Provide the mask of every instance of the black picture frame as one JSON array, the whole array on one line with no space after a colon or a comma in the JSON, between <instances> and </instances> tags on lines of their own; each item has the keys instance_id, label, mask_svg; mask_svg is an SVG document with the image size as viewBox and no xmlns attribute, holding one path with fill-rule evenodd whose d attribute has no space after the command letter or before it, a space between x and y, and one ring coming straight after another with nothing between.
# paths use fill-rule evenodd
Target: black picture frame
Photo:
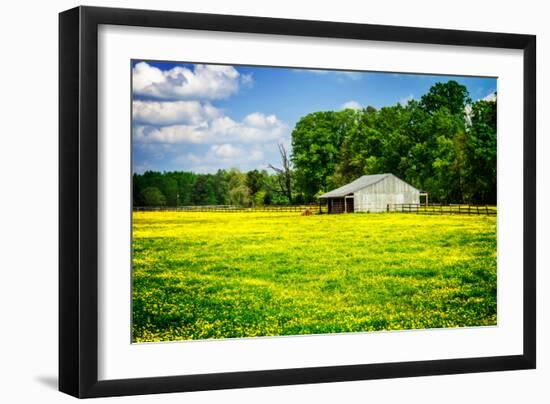
<instances>
[{"instance_id":1,"label":"black picture frame","mask_svg":"<svg viewBox=\"0 0 550 404\"><path fill-rule=\"evenodd\" d=\"M59 284L59 390L79 398L283 385L495 371L535 368L536 364L536 163L535 159L536 85L536 36L528 35L403 27L271 18L109 8L78 7L59 14ZM523 109L523 204L523 353L519 355L472 358L255 371L98 381L98 372L98 64L98 28L99 24L234 32L413 43L519 49L523 51L524 68Z\"/></svg>"}]
</instances>

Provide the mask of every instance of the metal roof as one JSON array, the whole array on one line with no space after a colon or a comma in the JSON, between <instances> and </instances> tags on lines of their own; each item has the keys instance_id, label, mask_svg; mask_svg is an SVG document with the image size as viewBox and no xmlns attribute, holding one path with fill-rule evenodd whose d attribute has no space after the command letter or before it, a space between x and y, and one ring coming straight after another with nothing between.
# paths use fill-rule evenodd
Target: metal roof
<instances>
[{"instance_id":1,"label":"metal roof","mask_svg":"<svg viewBox=\"0 0 550 404\"><path fill-rule=\"evenodd\" d=\"M326 193L320 196L319 198L328 198L343 197L354 192L372 185L394 174L384 173L386 174L365 175L352 182L341 187Z\"/></svg>"}]
</instances>

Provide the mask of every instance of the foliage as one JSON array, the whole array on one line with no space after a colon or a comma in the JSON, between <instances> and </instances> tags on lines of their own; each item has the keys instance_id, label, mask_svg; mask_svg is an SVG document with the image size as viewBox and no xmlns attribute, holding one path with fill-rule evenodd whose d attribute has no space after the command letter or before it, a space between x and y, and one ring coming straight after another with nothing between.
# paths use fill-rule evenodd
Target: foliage
<instances>
[{"instance_id":1,"label":"foliage","mask_svg":"<svg viewBox=\"0 0 550 404\"><path fill-rule=\"evenodd\" d=\"M445 108L453 115L459 115L463 114L465 105L470 104L471 100L469 96L467 88L453 80L446 83L436 83L431 87L429 92L421 97L421 107L430 114Z\"/></svg>"},{"instance_id":2,"label":"foliage","mask_svg":"<svg viewBox=\"0 0 550 404\"><path fill-rule=\"evenodd\" d=\"M347 126L351 126L355 112L349 109L339 112L317 112L309 114L299 120L292 133L292 161L295 167L297 185L309 201L320 190L328 189L328 178L334 171L339 155L339 151L344 135L344 130Z\"/></svg>"},{"instance_id":3,"label":"foliage","mask_svg":"<svg viewBox=\"0 0 550 404\"><path fill-rule=\"evenodd\" d=\"M469 132L469 140L465 151L469 164L466 174L469 179L467 191L469 199L475 202L481 203L488 200L492 201L496 199L497 141L496 133L497 117L497 106L496 102L479 101L472 106L472 121L471 128Z\"/></svg>"},{"instance_id":4,"label":"foliage","mask_svg":"<svg viewBox=\"0 0 550 404\"><path fill-rule=\"evenodd\" d=\"M473 203L496 204L496 102L480 101L472 103L466 88L455 81L444 83L436 83L419 101L411 100L404 107L400 103L377 110L372 107L357 111L348 109L340 112L314 112L300 119L292 133L293 160L298 189L307 201L314 200L317 195L350 182L363 175L385 173L392 173L415 186L429 193L432 201L451 203ZM469 116L465 116L467 110L472 112Z\"/></svg>"},{"instance_id":5,"label":"foliage","mask_svg":"<svg viewBox=\"0 0 550 404\"><path fill-rule=\"evenodd\" d=\"M164 206L166 203L166 198L158 188L154 187L147 187L141 191L141 197L143 201L145 206Z\"/></svg>"},{"instance_id":6,"label":"foliage","mask_svg":"<svg viewBox=\"0 0 550 404\"><path fill-rule=\"evenodd\" d=\"M433 216L402 214L366 214L301 216L297 213L231 213L135 212L133 219L133 342L284 335L496 325L496 218L483 216Z\"/></svg>"}]
</instances>

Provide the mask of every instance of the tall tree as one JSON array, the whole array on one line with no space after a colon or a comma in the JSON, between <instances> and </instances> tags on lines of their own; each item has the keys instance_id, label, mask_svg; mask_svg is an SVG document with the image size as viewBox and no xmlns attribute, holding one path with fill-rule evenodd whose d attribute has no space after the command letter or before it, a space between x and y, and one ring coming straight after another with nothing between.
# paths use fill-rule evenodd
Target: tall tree
<instances>
[{"instance_id":1,"label":"tall tree","mask_svg":"<svg viewBox=\"0 0 550 404\"><path fill-rule=\"evenodd\" d=\"M178 186L177 202L179 206L187 206L192 204L193 198L193 190L194 184L199 174L188 172L177 172L176 175Z\"/></svg>"},{"instance_id":2,"label":"tall tree","mask_svg":"<svg viewBox=\"0 0 550 404\"><path fill-rule=\"evenodd\" d=\"M466 87L453 80L451 80L445 83L440 82L435 84L430 88L429 92L421 97L420 105L422 106L424 110L431 114L434 113L442 108L447 108L451 114L463 115L465 106L471 102L468 91Z\"/></svg>"},{"instance_id":3,"label":"tall tree","mask_svg":"<svg viewBox=\"0 0 550 404\"><path fill-rule=\"evenodd\" d=\"M268 166L277 173L278 190L281 194L285 195L288 200L288 203L292 203L292 176L291 163L286 150L283 143L279 143L278 147L281 160L281 167L273 166L275 165L269 164Z\"/></svg>"},{"instance_id":4,"label":"tall tree","mask_svg":"<svg viewBox=\"0 0 550 404\"><path fill-rule=\"evenodd\" d=\"M258 192L263 188L263 176L261 172L256 169L255 169L246 173L246 179L245 181L251 195L255 195Z\"/></svg>"},{"instance_id":5,"label":"tall tree","mask_svg":"<svg viewBox=\"0 0 550 404\"><path fill-rule=\"evenodd\" d=\"M337 112L332 111L311 113L300 119L292 132L292 161L295 167L297 185L304 195L305 201L311 201L319 191L325 191L328 187L329 177L334 173L345 132L343 129L350 127L351 121L344 119L353 117L357 112L347 109Z\"/></svg>"},{"instance_id":6,"label":"tall tree","mask_svg":"<svg viewBox=\"0 0 550 404\"><path fill-rule=\"evenodd\" d=\"M198 176L193 186L191 199L194 205L217 205L216 192L214 186L213 176L209 174L205 175Z\"/></svg>"},{"instance_id":7,"label":"tall tree","mask_svg":"<svg viewBox=\"0 0 550 404\"><path fill-rule=\"evenodd\" d=\"M496 204L497 189L496 176L497 160L497 102L480 100L472 105L471 126L469 132L469 141L466 147L466 153L468 161L467 184L467 190L469 199L473 202L477 203L492 204Z\"/></svg>"},{"instance_id":8,"label":"tall tree","mask_svg":"<svg viewBox=\"0 0 550 404\"><path fill-rule=\"evenodd\" d=\"M228 176L226 170L219 169L213 177L213 183L215 194L216 203L219 205L225 205L229 203L229 186L227 176Z\"/></svg>"},{"instance_id":9,"label":"tall tree","mask_svg":"<svg viewBox=\"0 0 550 404\"><path fill-rule=\"evenodd\" d=\"M228 180L229 192L228 197L229 201L232 205L241 206L248 206L250 203L250 192L246 184L246 175L236 168L231 168L228 173Z\"/></svg>"}]
</instances>

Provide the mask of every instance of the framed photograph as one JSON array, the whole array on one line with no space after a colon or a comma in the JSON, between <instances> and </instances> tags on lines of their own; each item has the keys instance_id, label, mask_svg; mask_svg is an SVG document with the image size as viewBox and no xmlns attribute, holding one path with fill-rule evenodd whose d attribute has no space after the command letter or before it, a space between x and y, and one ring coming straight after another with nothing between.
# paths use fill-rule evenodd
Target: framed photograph
<instances>
[{"instance_id":1,"label":"framed photograph","mask_svg":"<svg viewBox=\"0 0 550 404\"><path fill-rule=\"evenodd\" d=\"M80 7L59 14L60 144L59 390L79 398L527 369L536 367L535 314L535 98L536 38L528 35L173 12Z\"/></svg>"}]
</instances>

